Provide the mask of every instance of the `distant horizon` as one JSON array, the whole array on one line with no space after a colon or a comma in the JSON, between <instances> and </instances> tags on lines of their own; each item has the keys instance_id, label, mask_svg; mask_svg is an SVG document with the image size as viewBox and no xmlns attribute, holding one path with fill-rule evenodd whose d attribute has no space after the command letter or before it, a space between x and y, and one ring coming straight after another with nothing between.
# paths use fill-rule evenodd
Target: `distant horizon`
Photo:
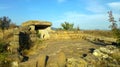
<instances>
[{"instance_id":1,"label":"distant horizon","mask_svg":"<svg viewBox=\"0 0 120 67\"><path fill-rule=\"evenodd\" d=\"M120 1L118 0L111 0L107 1L103 0L70 0L37 0L5 0L1 0L0 3L0 17L4 16L8 16L12 21L18 25L20 25L24 22L31 20L39 20L48 21L52 22L53 26L51 27L57 27L57 28L61 27L60 25L66 21L74 24L75 27L79 26L81 30L82 29L88 29L93 30L97 29L102 30L109 30L109 28L108 28L111 23L108 20L108 16L107 12L111 10L112 12L113 10L113 16L114 16L116 21L118 21L118 18L120 18L120 10L119 5L120 7Z\"/></svg>"},{"instance_id":2,"label":"distant horizon","mask_svg":"<svg viewBox=\"0 0 120 67\"><path fill-rule=\"evenodd\" d=\"M82 30L110 30L109 25L107 29L102 29L92 28L94 29L90 28L84 28L86 27L82 28L79 26L79 28ZM47 22L51 22L52 24L51 28L52 27L53 28L62 28L61 24L56 27L55 25L54 27L52 22L50 21ZM15 24L19 26L23 23L29 21L30 21L32 20L28 20L26 21L24 21L20 24L19 25L15 23ZM34 20L37 21L46 21L48 20ZM75 26L74 22L73 25L74 23L74 28L77 28L78 26ZM66 22L68 21L65 21L62 23ZM87 25L86 24L86 26L87 26ZM99 27L98 26L98 28L99 28Z\"/></svg>"}]
</instances>

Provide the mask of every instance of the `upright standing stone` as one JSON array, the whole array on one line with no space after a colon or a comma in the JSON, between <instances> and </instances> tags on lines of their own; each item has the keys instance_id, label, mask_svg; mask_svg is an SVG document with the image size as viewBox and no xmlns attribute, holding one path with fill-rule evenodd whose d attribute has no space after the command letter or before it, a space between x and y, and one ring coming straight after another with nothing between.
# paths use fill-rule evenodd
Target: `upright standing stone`
<instances>
[{"instance_id":1,"label":"upright standing stone","mask_svg":"<svg viewBox=\"0 0 120 67\"><path fill-rule=\"evenodd\" d=\"M64 53L63 52L59 52L57 55L57 60L59 67L65 67L66 61L66 57Z\"/></svg>"}]
</instances>

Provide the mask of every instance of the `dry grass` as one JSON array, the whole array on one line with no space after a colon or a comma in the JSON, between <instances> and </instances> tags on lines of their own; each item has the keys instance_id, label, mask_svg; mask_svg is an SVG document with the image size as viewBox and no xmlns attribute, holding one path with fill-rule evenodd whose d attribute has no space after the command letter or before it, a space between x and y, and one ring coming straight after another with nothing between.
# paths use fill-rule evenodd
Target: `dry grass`
<instances>
[{"instance_id":1,"label":"dry grass","mask_svg":"<svg viewBox=\"0 0 120 67\"><path fill-rule=\"evenodd\" d=\"M119 63L120 65L120 53L118 52L116 53L115 53L111 55L113 59L116 59Z\"/></svg>"},{"instance_id":2,"label":"dry grass","mask_svg":"<svg viewBox=\"0 0 120 67\"><path fill-rule=\"evenodd\" d=\"M5 41L6 42L13 41L13 31L15 30L12 29L4 30L4 33L0 28L0 39Z\"/></svg>"},{"instance_id":3,"label":"dry grass","mask_svg":"<svg viewBox=\"0 0 120 67\"><path fill-rule=\"evenodd\" d=\"M84 33L89 34L96 36L100 36L109 37L113 37L112 32L107 30L85 30ZM109 35L108 36L108 34L109 34Z\"/></svg>"},{"instance_id":4,"label":"dry grass","mask_svg":"<svg viewBox=\"0 0 120 67\"><path fill-rule=\"evenodd\" d=\"M27 50L26 48L22 53L24 56L28 56L37 54L35 50L31 49Z\"/></svg>"},{"instance_id":5,"label":"dry grass","mask_svg":"<svg viewBox=\"0 0 120 67\"><path fill-rule=\"evenodd\" d=\"M23 56L24 55L28 56L37 54L37 50L46 48L48 46L45 44L43 44L41 40L38 40L30 45L33 45L29 48L31 49L27 49L23 50L22 54L23 52Z\"/></svg>"}]
</instances>

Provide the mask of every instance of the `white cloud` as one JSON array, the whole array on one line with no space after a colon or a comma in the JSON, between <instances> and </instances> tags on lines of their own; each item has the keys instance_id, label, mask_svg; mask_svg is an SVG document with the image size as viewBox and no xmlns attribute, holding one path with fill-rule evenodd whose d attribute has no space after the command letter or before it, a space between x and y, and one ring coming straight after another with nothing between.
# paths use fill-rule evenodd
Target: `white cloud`
<instances>
[{"instance_id":1,"label":"white cloud","mask_svg":"<svg viewBox=\"0 0 120 67\"><path fill-rule=\"evenodd\" d=\"M59 2L57 3L62 3L66 1L67 0L56 0Z\"/></svg>"},{"instance_id":2,"label":"white cloud","mask_svg":"<svg viewBox=\"0 0 120 67\"><path fill-rule=\"evenodd\" d=\"M102 13L106 11L106 10L105 6L96 1L91 1L88 3L87 4L86 10L90 11L94 13Z\"/></svg>"},{"instance_id":3,"label":"white cloud","mask_svg":"<svg viewBox=\"0 0 120 67\"><path fill-rule=\"evenodd\" d=\"M110 24L108 21L108 15L106 14L93 14L91 15L87 14L83 14L79 13L72 11L74 12L67 12L56 21L53 22L56 22L55 25L58 25L54 27L60 27L60 24L64 22L65 21L72 23L74 23L75 26L78 26L79 25L81 29L108 29L108 28Z\"/></svg>"},{"instance_id":4,"label":"white cloud","mask_svg":"<svg viewBox=\"0 0 120 67\"><path fill-rule=\"evenodd\" d=\"M95 13L102 13L107 10L102 6L98 5L93 5L95 6L90 6L86 8L87 10Z\"/></svg>"},{"instance_id":5,"label":"white cloud","mask_svg":"<svg viewBox=\"0 0 120 67\"><path fill-rule=\"evenodd\" d=\"M113 2L106 4L111 8L116 10L120 10L120 2Z\"/></svg>"}]
</instances>

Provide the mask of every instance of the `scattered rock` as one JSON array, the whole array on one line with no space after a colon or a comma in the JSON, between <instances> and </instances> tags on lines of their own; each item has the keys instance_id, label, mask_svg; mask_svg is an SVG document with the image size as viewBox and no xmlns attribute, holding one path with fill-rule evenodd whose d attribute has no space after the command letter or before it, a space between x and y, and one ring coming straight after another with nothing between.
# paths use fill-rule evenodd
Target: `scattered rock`
<instances>
[{"instance_id":1,"label":"scattered rock","mask_svg":"<svg viewBox=\"0 0 120 67\"><path fill-rule=\"evenodd\" d=\"M83 54L83 57L86 57L87 55L88 54Z\"/></svg>"},{"instance_id":2,"label":"scattered rock","mask_svg":"<svg viewBox=\"0 0 120 67\"><path fill-rule=\"evenodd\" d=\"M101 52L100 50L96 49L93 53L94 56L101 58L108 58L108 55Z\"/></svg>"},{"instance_id":3,"label":"scattered rock","mask_svg":"<svg viewBox=\"0 0 120 67\"><path fill-rule=\"evenodd\" d=\"M87 67L87 63L84 59L78 58L77 59L73 58L67 58L67 61L66 66L69 67Z\"/></svg>"},{"instance_id":4,"label":"scattered rock","mask_svg":"<svg viewBox=\"0 0 120 67\"><path fill-rule=\"evenodd\" d=\"M102 47L101 47L98 49L94 50L93 55L97 56L95 57L108 58L109 56L109 55L114 53L119 52L119 48L118 50L115 46L109 45L108 46Z\"/></svg>"},{"instance_id":5,"label":"scattered rock","mask_svg":"<svg viewBox=\"0 0 120 67\"><path fill-rule=\"evenodd\" d=\"M18 61L12 61L11 63L11 67L18 67L19 66Z\"/></svg>"},{"instance_id":6,"label":"scattered rock","mask_svg":"<svg viewBox=\"0 0 120 67\"><path fill-rule=\"evenodd\" d=\"M96 48L89 48L90 51L88 52L93 53L95 49Z\"/></svg>"},{"instance_id":7,"label":"scattered rock","mask_svg":"<svg viewBox=\"0 0 120 67\"><path fill-rule=\"evenodd\" d=\"M115 46L109 45L105 47L100 47L99 49L100 51L105 53L110 54L117 52L119 52L119 48L118 50Z\"/></svg>"},{"instance_id":8,"label":"scattered rock","mask_svg":"<svg viewBox=\"0 0 120 67\"><path fill-rule=\"evenodd\" d=\"M120 53L119 55L119 49L116 47L112 45L108 45L104 47L100 47L99 49L94 50L93 55L97 57L99 59L98 63L99 61L98 65L104 64L103 65L103 66L107 67L105 66L110 67L119 67L120 66L119 62L120 56L119 57Z\"/></svg>"},{"instance_id":9,"label":"scattered rock","mask_svg":"<svg viewBox=\"0 0 120 67\"><path fill-rule=\"evenodd\" d=\"M99 61L98 58L97 58L92 54L88 54L87 56L83 58L87 63L88 65L88 67L97 67L95 65L98 63L95 63Z\"/></svg>"}]
</instances>

